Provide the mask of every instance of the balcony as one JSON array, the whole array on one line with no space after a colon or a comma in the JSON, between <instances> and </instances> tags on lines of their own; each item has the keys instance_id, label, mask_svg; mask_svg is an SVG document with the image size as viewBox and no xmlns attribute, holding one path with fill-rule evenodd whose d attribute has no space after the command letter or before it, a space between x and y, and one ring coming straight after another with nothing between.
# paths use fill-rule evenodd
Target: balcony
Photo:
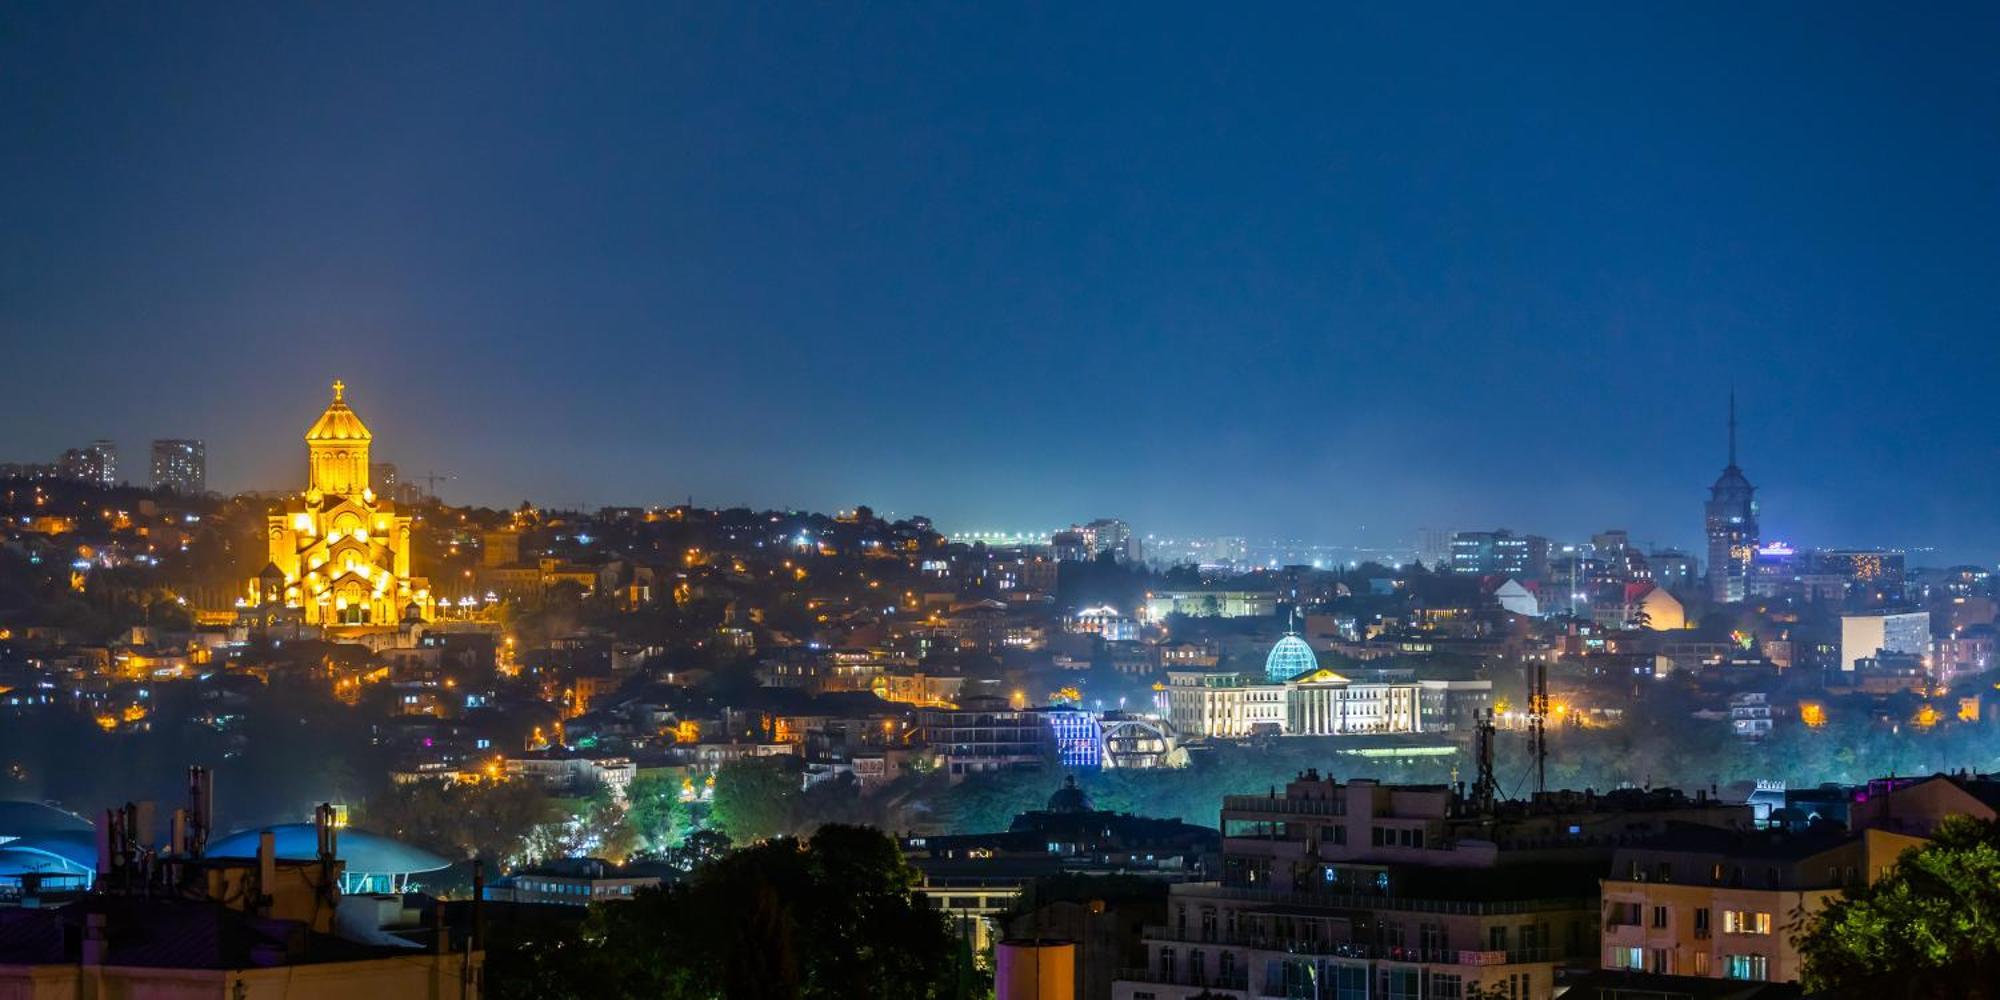
<instances>
[{"instance_id":1,"label":"balcony","mask_svg":"<svg viewBox=\"0 0 2000 1000\"><path fill-rule=\"evenodd\" d=\"M1291 799L1283 797L1247 795L1225 795L1222 808L1225 814L1232 811L1293 815L1330 816L1345 816L1344 801L1328 799Z\"/></svg>"},{"instance_id":2,"label":"balcony","mask_svg":"<svg viewBox=\"0 0 2000 1000\"><path fill-rule=\"evenodd\" d=\"M1234 947L1306 957L1321 957L1423 964L1437 964L1463 966L1486 966L1560 961L1567 957L1562 948L1531 948L1495 950L1407 947L1290 939L1245 933L1218 933L1207 935L1195 930L1179 933L1166 926L1148 925L1142 929L1142 939L1191 946Z\"/></svg>"},{"instance_id":3,"label":"balcony","mask_svg":"<svg viewBox=\"0 0 2000 1000\"><path fill-rule=\"evenodd\" d=\"M1159 968L1144 968L1120 967L1116 974L1116 980L1157 985L1200 987L1231 990L1248 990L1248 970L1234 970L1226 975L1219 972L1211 973L1200 977L1192 976L1178 969L1164 974Z\"/></svg>"},{"instance_id":4,"label":"balcony","mask_svg":"<svg viewBox=\"0 0 2000 1000\"><path fill-rule=\"evenodd\" d=\"M1474 901L1423 899L1391 896L1279 891L1227 886L1216 883L1193 883L1175 887L1189 890L1173 894L1176 902L1199 902L1213 900L1231 900L1319 908L1331 911L1346 910L1407 912L1487 916L1582 910L1595 915L1598 911L1598 899L1593 897Z\"/></svg>"}]
</instances>

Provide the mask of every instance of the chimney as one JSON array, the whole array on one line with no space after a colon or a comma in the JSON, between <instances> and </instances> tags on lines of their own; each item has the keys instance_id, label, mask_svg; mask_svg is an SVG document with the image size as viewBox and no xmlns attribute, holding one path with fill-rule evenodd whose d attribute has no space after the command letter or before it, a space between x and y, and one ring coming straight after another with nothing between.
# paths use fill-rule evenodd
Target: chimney
<instances>
[{"instance_id":1,"label":"chimney","mask_svg":"<svg viewBox=\"0 0 2000 1000\"><path fill-rule=\"evenodd\" d=\"M86 917L81 953L81 965L88 967L105 965L108 949L108 915L101 913L88 913Z\"/></svg>"},{"instance_id":2,"label":"chimney","mask_svg":"<svg viewBox=\"0 0 2000 1000\"><path fill-rule=\"evenodd\" d=\"M471 934L468 946L468 950L477 950L484 946L484 922L483 903L485 888L484 866L482 859L475 859L473 871L472 919Z\"/></svg>"},{"instance_id":3,"label":"chimney","mask_svg":"<svg viewBox=\"0 0 2000 1000\"><path fill-rule=\"evenodd\" d=\"M132 812L133 818L133 828L131 832L135 846L144 852L149 852L158 846L155 837L156 803L150 800L137 803Z\"/></svg>"},{"instance_id":4,"label":"chimney","mask_svg":"<svg viewBox=\"0 0 2000 1000\"><path fill-rule=\"evenodd\" d=\"M323 803L315 809L315 827L318 839L317 846L317 854L321 864L330 870L332 864L337 857L337 827L335 810L329 803Z\"/></svg>"},{"instance_id":5,"label":"chimney","mask_svg":"<svg viewBox=\"0 0 2000 1000\"><path fill-rule=\"evenodd\" d=\"M105 881L114 869L113 828L116 822L116 810L106 810L102 821L97 824L95 830L97 846L97 867L96 880L101 883Z\"/></svg>"}]
</instances>

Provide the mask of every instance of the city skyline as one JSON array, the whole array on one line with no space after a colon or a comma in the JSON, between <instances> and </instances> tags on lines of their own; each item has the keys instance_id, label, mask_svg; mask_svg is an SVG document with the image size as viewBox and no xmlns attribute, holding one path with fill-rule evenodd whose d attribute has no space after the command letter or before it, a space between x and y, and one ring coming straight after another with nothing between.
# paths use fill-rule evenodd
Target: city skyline
<instances>
[{"instance_id":1,"label":"city skyline","mask_svg":"<svg viewBox=\"0 0 2000 1000\"><path fill-rule=\"evenodd\" d=\"M371 412L404 429L391 461L455 475L450 494L483 502L627 503L683 499L831 509L863 501L972 528L1051 524L1110 513L1161 534L1258 533L1364 544L1405 542L1423 528L1502 526L1570 537L1616 525L1665 544L1700 546L1698 502L1720 459L1723 400L1735 384L1766 537L1939 549L1942 561L1990 561L2000 548L1996 444L1971 409L1995 371L1991 185L1993 93L1981 85L1993 12L1947 5L1904 19L1839 5L1806 22L1780 11L1422 12L1325 10L1254 20L1184 7L1139 22L1108 10L940 13L918 23L877 12L651 11L594 19L530 8L482 19L469 46L456 13L321 11L310 20L29 8L0 45L14 155L0 166L0 327L13 353L0 390L10 460L44 459L81 440L198 437L223 490L288 482L289 415L334 372L366 387Z\"/></svg>"},{"instance_id":2,"label":"city skyline","mask_svg":"<svg viewBox=\"0 0 2000 1000\"><path fill-rule=\"evenodd\" d=\"M1350 549L1361 558L1421 558L1425 534L1501 528L1542 535L1558 542L1581 542L1601 530L1629 531L1641 550L1679 550L1704 559L1704 566L1713 563L1715 540L1701 538L1699 525L1692 539L1622 524L1580 525L1568 530L1546 529L1534 521L1521 524L1472 520L1460 524L1419 526L1397 534L1393 527L1370 534L1365 523L1350 537L1307 536L1241 525L1177 530L1152 530L1144 524L1136 526L1140 539L1193 540L1236 538L1249 540L1253 548ZM658 497L591 500L551 497L523 497L518 500L458 497L448 485L440 490L451 503L502 508L521 502L577 510L625 506L669 506L691 500L715 508L785 509L826 513L867 505L888 517L926 516L937 522L946 534L966 539L1003 534L1024 542L1037 535L1045 543L1048 535L1095 517L1114 517L1131 522L1117 511L1088 511L1051 519L1048 528L1019 530L1024 518L1007 515L1002 525L957 523L924 509L902 509L870 499L830 500L818 505L775 502L759 499L726 500L712 497ZM1813 539L1798 534L1764 533L1761 541L1778 545L1809 544L1827 548L1873 548L1906 550L1924 563L1941 565L1958 560L1943 557L1955 551L1951 545L1907 545L1893 542ZM1728 405L1726 474L1742 475L1737 464L1736 402L1732 391ZM219 492L287 493L282 486L249 485L232 488L225 486ZM402 474L409 479L423 479L426 474L406 465ZM116 439L98 437L91 445L116 444ZM439 481L450 484L460 478L455 474L443 474ZM133 486L147 485L142 479L119 476ZM0 463L22 460L23 456L0 456ZM398 465L394 459L377 456L391 467ZM154 439L154 445L182 442ZM1976 554L1965 553L1965 560L1978 561ZM1297 561L1320 563L1302 556Z\"/></svg>"}]
</instances>

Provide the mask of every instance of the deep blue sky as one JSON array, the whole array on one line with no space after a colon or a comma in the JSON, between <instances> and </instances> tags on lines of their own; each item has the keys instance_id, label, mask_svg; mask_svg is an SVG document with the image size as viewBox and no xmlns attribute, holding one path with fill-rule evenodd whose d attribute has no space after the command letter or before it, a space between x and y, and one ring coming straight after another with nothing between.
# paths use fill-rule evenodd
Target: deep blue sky
<instances>
[{"instance_id":1,"label":"deep blue sky","mask_svg":"<svg viewBox=\"0 0 2000 1000\"><path fill-rule=\"evenodd\" d=\"M303 478L302 433L339 375L388 460L455 473L450 500L615 503L696 501L927 511L948 528L1027 528L1115 513L1147 531L1304 535L1329 541L1413 539L1418 528L1505 524L1564 536L1624 525L1638 538L1690 544L1723 453L1723 405L1732 380L1742 393L1742 464L1762 490L1767 532L1804 543L1936 545L1956 559L2000 558L2000 347L2000 9L1989 5L1304 5L691 5L91 5L62 2L0 12L0 455L39 459L99 434L120 439L132 470L150 436L203 436L219 488L279 487Z\"/></svg>"}]
</instances>

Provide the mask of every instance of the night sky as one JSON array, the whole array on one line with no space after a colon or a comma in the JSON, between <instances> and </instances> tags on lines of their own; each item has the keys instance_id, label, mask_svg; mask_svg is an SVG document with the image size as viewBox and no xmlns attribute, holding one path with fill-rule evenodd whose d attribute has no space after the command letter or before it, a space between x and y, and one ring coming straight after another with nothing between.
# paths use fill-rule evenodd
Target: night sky
<instances>
[{"instance_id":1,"label":"night sky","mask_svg":"<svg viewBox=\"0 0 2000 1000\"><path fill-rule=\"evenodd\" d=\"M1726 392L1740 392L1743 467L1760 488L1767 534L1804 544L1938 546L1918 562L2000 559L2000 346L2000 9L1990 5L1331 5L970 4L427 5L59 4L0 9L0 460L43 460L96 436L114 436L139 479L152 436L204 437L218 489L297 487L304 477L303 434L338 376L375 433L378 458L456 474L446 499L494 503L736 503L930 513L947 529L1030 529L1121 515L1143 532L1225 533L1390 544L1429 528L1508 526L1568 537L1622 525L1638 540L1693 545L1707 488L1723 463Z\"/></svg>"}]
</instances>

